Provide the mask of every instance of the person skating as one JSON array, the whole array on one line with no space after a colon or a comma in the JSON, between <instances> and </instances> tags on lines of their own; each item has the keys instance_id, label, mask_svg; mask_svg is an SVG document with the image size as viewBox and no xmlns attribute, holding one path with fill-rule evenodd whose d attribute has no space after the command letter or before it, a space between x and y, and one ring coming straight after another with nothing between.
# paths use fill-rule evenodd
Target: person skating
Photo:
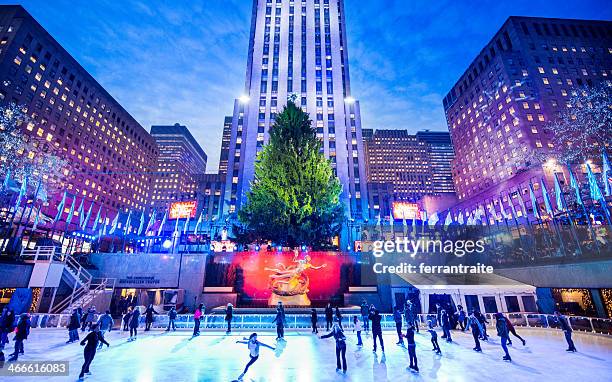
<instances>
[{"instance_id":1,"label":"person skating","mask_svg":"<svg viewBox=\"0 0 612 382\"><path fill-rule=\"evenodd\" d=\"M245 368L243 372L239 377L238 380L242 380L244 376L247 372L250 367L256 362L259 357L259 352L260 346L266 347L272 350L275 350L275 348L259 341L258 341L257 337L257 333L252 333L249 338L245 338L241 341L235 341L238 343L247 344L249 352L250 359Z\"/></svg>"},{"instance_id":2,"label":"person skating","mask_svg":"<svg viewBox=\"0 0 612 382\"><path fill-rule=\"evenodd\" d=\"M129 329L129 325L131 317L132 312L132 308L128 308L122 318L123 324L123 331L128 331Z\"/></svg>"},{"instance_id":3,"label":"person skating","mask_svg":"<svg viewBox=\"0 0 612 382\"><path fill-rule=\"evenodd\" d=\"M465 331L467 328L467 316L465 311L461 305L458 305L456 314L459 325L460 325L461 331Z\"/></svg>"},{"instance_id":4,"label":"person skating","mask_svg":"<svg viewBox=\"0 0 612 382\"><path fill-rule=\"evenodd\" d=\"M154 321L154 315L158 314L155 310L153 306L153 304L150 304L145 311L145 330L143 331L150 331L152 324Z\"/></svg>"},{"instance_id":5,"label":"person skating","mask_svg":"<svg viewBox=\"0 0 612 382\"><path fill-rule=\"evenodd\" d=\"M413 303L409 300L406 300L406 305L404 309L404 314L407 325L413 325L416 331L416 333L419 333L419 325L418 316L416 312L416 309Z\"/></svg>"},{"instance_id":6,"label":"person skating","mask_svg":"<svg viewBox=\"0 0 612 382\"><path fill-rule=\"evenodd\" d=\"M382 317L377 309L372 307L368 318L371 322L371 328L373 339L373 352L376 352L377 348L377 338L379 339L381 347L382 352L384 353L384 344L382 336L382 328L381 323Z\"/></svg>"},{"instance_id":7,"label":"person skating","mask_svg":"<svg viewBox=\"0 0 612 382\"><path fill-rule=\"evenodd\" d=\"M68 326L67 327L69 335L69 340L66 342L67 344L78 341L79 339L78 329L80 328L80 316L77 309L73 309Z\"/></svg>"},{"instance_id":8,"label":"person skating","mask_svg":"<svg viewBox=\"0 0 612 382\"><path fill-rule=\"evenodd\" d=\"M509 318L505 316L502 317L506 320L506 323L508 327L509 333L513 334L515 337L522 341L523 346L527 345L526 344L526 341L519 335L517 334L516 330L513 325ZM508 340L508 344L512 346L512 342L509 336Z\"/></svg>"},{"instance_id":9,"label":"person skating","mask_svg":"<svg viewBox=\"0 0 612 382\"><path fill-rule=\"evenodd\" d=\"M482 351L479 339L482 335L482 326L472 310L468 318L468 325L471 330L472 335L475 343L474 351L480 352Z\"/></svg>"},{"instance_id":10,"label":"person skating","mask_svg":"<svg viewBox=\"0 0 612 382\"><path fill-rule=\"evenodd\" d=\"M171 326L172 328L173 329L171 330L176 331L175 322L177 316L177 312L174 306L173 306L168 313L168 326L166 330L166 331L170 331Z\"/></svg>"},{"instance_id":11,"label":"person skating","mask_svg":"<svg viewBox=\"0 0 612 382\"><path fill-rule=\"evenodd\" d=\"M436 351L437 354L441 354L441 350L439 346L437 338L438 338L437 332L434 328L434 322L430 320L429 322L428 320L428 332L430 333L431 337L431 342L433 346L433 347L432 351Z\"/></svg>"},{"instance_id":12,"label":"person skating","mask_svg":"<svg viewBox=\"0 0 612 382\"><path fill-rule=\"evenodd\" d=\"M442 308L440 303L436 303L435 305L436 309L436 319L437 325L441 327L442 325L441 316L442 312Z\"/></svg>"},{"instance_id":13,"label":"person skating","mask_svg":"<svg viewBox=\"0 0 612 382\"><path fill-rule=\"evenodd\" d=\"M285 321L284 323L285 318L283 313L280 307L277 307L276 314L276 315L272 323L276 323L277 338L276 339L277 341L282 340L284 340L284 329Z\"/></svg>"},{"instance_id":14,"label":"person skating","mask_svg":"<svg viewBox=\"0 0 612 382\"><path fill-rule=\"evenodd\" d=\"M398 307L394 305L393 312L393 318L395 323L398 340L397 345L404 345L403 339L402 328L402 315Z\"/></svg>"},{"instance_id":15,"label":"person skating","mask_svg":"<svg viewBox=\"0 0 612 382\"><path fill-rule=\"evenodd\" d=\"M228 334L231 333L231 324L233 317L233 305L230 303L228 303L226 309L225 320L227 323L227 329L226 333Z\"/></svg>"},{"instance_id":16,"label":"person skating","mask_svg":"<svg viewBox=\"0 0 612 382\"><path fill-rule=\"evenodd\" d=\"M441 317L442 327L444 335L441 337L444 338L448 343L452 342L451 332L450 331L451 327L449 315L445 309L441 309Z\"/></svg>"},{"instance_id":17,"label":"person skating","mask_svg":"<svg viewBox=\"0 0 612 382\"><path fill-rule=\"evenodd\" d=\"M81 346L85 346L84 351L84 362L82 366L81 371L79 375L79 379L83 379L85 374L91 374L89 368L95 356L98 346L102 347L102 344L106 344L109 348L109 343L105 340L103 336L100 332L98 324L95 324L91 326L92 331L80 342Z\"/></svg>"},{"instance_id":18,"label":"person skating","mask_svg":"<svg viewBox=\"0 0 612 382\"><path fill-rule=\"evenodd\" d=\"M203 304L199 304L194 313L194 324L193 337L199 336L200 334L200 329L201 321L204 315L204 306Z\"/></svg>"},{"instance_id":19,"label":"person skating","mask_svg":"<svg viewBox=\"0 0 612 382\"><path fill-rule=\"evenodd\" d=\"M327 334L320 336L321 339L329 338L333 336L335 340L336 348L336 359L337 363L336 372L339 372L342 368L342 370L345 375L347 371L346 352L346 338L342 329L340 326L338 321L335 321L331 331Z\"/></svg>"},{"instance_id":20,"label":"person skating","mask_svg":"<svg viewBox=\"0 0 612 382\"><path fill-rule=\"evenodd\" d=\"M475 316L479 322L481 326L481 338L485 341L489 340L488 339L487 328L488 321L486 318L480 311L476 310L474 313Z\"/></svg>"},{"instance_id":21,"label":"person skating","mask_svg":"<svg viewBox=\"0 0 612 382\"><path fill-rule=\"evenodd\" d=\"M510 361L512 360L508 351L507 343L509 339L509 332L506 320L501 313L495 313L496 323L496 328L498 336L501 338L501 346L505 353L503 360Z\"/></svg>"},{"instance_id":22,"label":"person skating","mask_svg":"<svg viewBox=\"0 0 612 382\"><path fill-rule=\"evenodd\" d=\"M24 345L23 343L27 338L30 332L30 327L31 327L29 314L23 313L19 316L19 320L16 327L16 332L14 338L14 352L10 356L9 361L17 361L20 354L24 354Z\"/></svg>"},{"instance_id":23,"label":"person skating","mask_svg":"<svg viewBox=\"0 0 612 382\"><path fill-rule=\"evenodd\" d=\"M316 309L313 308L311 311L311 321L312 333L317 334L318 334L318 327L317 322L318 324L318 318Z\"/></svg>"},{"instance_id":24,"label":"person skating","mask_svg":"<svg viewBox=\"0 0 612 382\"><path fill-rule=\"evenodd\" d=\"M335 309L334 320L337 320L338 324L343 331L342 319L342 315L340 310L338 306L337 305Z\"/></svg>"},{"instance_id":25,"label":"person skating","mask_svg":"<svg viewBox=\"0 0 612 382\"><path fill-rule=\"evenodd\" d=\"M139 326L140 315L141 315L140 311L138 308L134 308L130 316L129 326L130 332L130 337L127 341L133 341L137 339L137 330Z\"/></svg>"},{"instance_id":26,"label":"person skating","mask_svg":"<svg viewBox=\"0 0 612 382\"><path fill-rule=\"evenodd\" d=\"M368 333L369 329L369 318L368 320L369 312L369 307L366 300L364 298L363 300L360 307L360 311L362 318L363 323L365 332Z\"/></svg>"},{"instance_id":27,"label":"person skating","mask_svg":"<svg viewBox=\"0 0 612 382\"><path fill-rule=\"evenodd\" d=\"M330 303L328 303L325 309L326 327L326 331L329 331L330 329L333 325L333 308L332 308Z\"/></svg>"},{"instance_id":28,"label":"person skating","mask_svg":"<svg viewBox=\"0 0 612 382\"><path fill-rule=\"evenodd\" d=\"M105 333L111 331L113 326L114 322L111 315L109 310L108 310L99 318L97 323L100 336L104 337ZM100 344L101 348L102 344Z\"/></svg>"},{"instance_id":29,"label":"person skating","mask_svg":"<svg viewBox=\"0 0 612 382\"><path fill-rule=\"evenodd\" d=\"M8 333L12 332L14 323L15 317L13 310L9 309L5 306L0 317L0 349L3 349L9 342Z\"/></svg>"},{"instance_id":30,"label":"person skating","mask_svg":"<svg viewBox=\"0 0 612 382\"><path fill-rule=\"evenodd\" d=\"M410 363L409 368L417 372L419 371L418 365L418 361L416 353L416 343L414 338L415 334L414 326L409 324L407 328L407 333L402 337L405 337L407 341L407 345L409 356Z\"/></svg>"},{"instance_id":31,"label":"person skating","mask_svg":"<svg viewBox=\"0 0 612 382\"><path fill-rule=\"evenodd\" d=\"M91 328L95 321L96 307L91 305L85 314L83 321L82 319L82 324L81 331L85 331L87 327Z\"/></svg>"},{"instance_id":32,"label":"person skating","mask_svg":"<svg viewBox=\"0 0 612 382\"><path fill-rule=\"evenodd\" d=\"M577 352L577 350L572 339L572 334L573 330L566 316L562 315L559 311L555 311L554 313L559 323L561 329L564 333L566 341L568 345L568 349L565 351L572 352Z\"/></svg>"},{"instance_id":33,"label":"person skating","mask_svg":"<svg viewBox=\"0 0 612 382\"><path fill-rule=\"evenodd\" d=\"M355 333L356 331L357 339L358 341L357 346L363 346L362 338L361 336L361 332L363 328L363 326L359 319L357 315L353 316L353 329Z\"/></svg>"}]
</instances>

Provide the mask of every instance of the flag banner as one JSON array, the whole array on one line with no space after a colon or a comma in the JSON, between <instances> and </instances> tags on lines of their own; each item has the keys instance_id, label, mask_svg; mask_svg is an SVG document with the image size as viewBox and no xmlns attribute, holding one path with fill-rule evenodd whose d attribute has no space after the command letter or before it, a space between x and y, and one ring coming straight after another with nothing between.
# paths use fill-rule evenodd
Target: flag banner
<instances>
[{"instance_id":1,"label":"flag banner","mask_svg":"<svg viewBox=\"0 0 612 382\"><path fill-rule=\"evenodd\" d=\"M127 218L124 226L123 229L124 234L130 234L131 230L131 219L132 211L131 209L128 213L128 217Z\"/></svg>"},{"instance_id":2,"label":"flag banner","mask_svg":"<svg viewBox=\"0 0 612 382\"><path fill-rule=\"evenodd\" d=\"M539 211L539 209L536 197L534 192L532 183L530 183L529 186L530 197L533 210L533 215L538 219L542 218L541 217Z\"/></svg>"},{"instance_id":3,"label":"flag banner","mask_svg":"<svg viewBox=\"0 0 612 382\"><path fill-rule=\"evenodd\" d=\"M583 202L580 191L580 187L574 175L570 165L569 164L567 165L570 178L570 185L575 191L576 200L578 204L583 205Z\"/></svg>"},{"instance_id":4,"label":"flag banner","mask_svg":"<svg viewBox=\"0 0 612 382\"><path fill-rule=\"evenodd\" d=\"M557 174L554 174L554 181L555 195L557 210L562 212L566 210L565 204L563 198L561 186L559 182Z\"/></svg>"},{"instance_id":5,"label":"flag banner","mask_svg":"<svg viewBox=\"0 0 612 382\"><path fill-rule=\"evenodd\" d=\"M589 164L587 163L586 165L588 182L589 184L590 196L592 200L602 201L605 202L605 200L600 188L598 184L597 185L597 180Z\"/></svg>"},{"instance_id":6,"label":"flag banner","mask_svg":"<svg viewBox=\"0 0 612 382\"><path fill-rule=\"evenodd\" d=\"M139 236L141 235L143 230L144 230L145 212L144 208L141 214L139 226L137 233L138 237Z\"/></svg>"},{"instance_id":7,"label":"flag banner","mask_svg":"<svg viewBox=\"0 0 612 382\"><path fill-rule=\"evenodd\" d=\"M39 208L36 214L32 229L32 232L36 231L36 230L38 226L40 217L41 209Z\"/></svg>"},{"instance_id":8,"label":"flag banner","mask_svg":"<svg viewBox=\"0 0 612 382\"><path fill-rule=\"evenodd\" d=\"M111 229L110 227L109 234L112 235L116 231L118 224L119 217L120 213L120 211L117 211L117 213L111 224Z\"/></svg>"},{"instance_id":9,"label":"flag banner","mask_svg":"<svg viewBox=\"0 0 612 382\"><path fill-rule=\"evenodd\" d=\"M151 213L149 220L146 227L144 231L145 236L147 233L151 228L155 222L156 212L156 210L153 210Z\"/></svg>"},{"instance_id":10,"label":"flag banner","mask_svg":"<svg viewBox=\"0 0 612 382\"><path fill-rule=\"evenodd\" d=\"M453 221L452 212L449 210L446 216L444 224L446 226L448 226L453 223Z\"/></svg>"},{"instance_id":11,"label":"flag banner","mask_svg":"<svg viewBox=\"0 0 612 382\"><path fill-rule=\"evenodd\" d=\"M166 222L167 216L167 210L166 210L163 217L160 225L158 229L157 236L160 236L162 234L164 226Z\"/></svg>"},{"instance_id":12,"label":"flag banner","mask_svg":"<svg viewBox=\"0 0 612 382\"><path fill-rule=\"evenodd\" d=\"M542 194L544 201L546 213L552 218L554 215L552 207L552 204L549 195L545 182L543 178L541 178L540 181L541 186L542 190Z\"/></svg>"},{"instance_id":13,"label":"flag banner","mask_svg":"<svg viewBox=\"0 0 612 382\"><path fill-rule=\"evenodd\" d=\"M603 165L602 172L602 176L604 184L604 188L605 196L612 196L612 167L609 158L605 149L603 149L602 154L603 158L602 159Z\"/></svg>"},{"instance_id":14,"label":"flag banner","mask_svg":"<svg viewBox=\"0 0 612 382\"><path fill-rule=\"evenodd\" d=\"M84 222L85 215L84 210L84 198L83 198L78 209L79 225L79 227L82 227Z\"/></svg>"},{"instance_id":15,"label":"flag banner","mask_svg":"<svg viewBox=\"0 0 612 382\"><path fill-rule=\"evenodd\" d=\"M93 223L92 230L92 232L95 232L97 227L99 223L101 212L103 207L101 206L98 210L97 214Z\"/></svg>"},{"instance_id":16,"label":"flag banner","mask_svg":"<svg viewBox=\"0 0 612 382\"><path fill-rule=\"evenodd\" d=\"M92 201L88 210L87 214L81 227L82 230L86 230L86 228L88 224L91 217L92 210L94 205L94 204Z\"/></svg>"},{"instance_id":17,"label":"flag banner","mask_svg":"<svg viewBox=\"0 0 612 382\"><path fill-rule=\"evenodd\" d=\"M65 190L62 198L58 206L57 213L55 219L54 218L54 223L57 223L61 218L65 205L67 194L67 193Z\"/></svg>"},{"instance_id":18,"label":"flag banner","mask_svg":"<svg viewBox=\"0 0 612 382\"><path fill-rule=\"evenodd\" d=\"M185 226L184 224L183 234L186 234L188 231L189 230L190 216L187 216L186 219Z\"/></svg>"},{"instance_id":19,"label":"flag banner","mask_svg":"<svg viewBox=\"0 0 612 382\"><path fill-rule=\"evenodd\" d=\"M66 228L67 230L69 226L74 215L75 206L76 202L76 196L75 196L72 201L71 207L70 207L67 218L66 219Z\"/></svg>"}]
</instances>

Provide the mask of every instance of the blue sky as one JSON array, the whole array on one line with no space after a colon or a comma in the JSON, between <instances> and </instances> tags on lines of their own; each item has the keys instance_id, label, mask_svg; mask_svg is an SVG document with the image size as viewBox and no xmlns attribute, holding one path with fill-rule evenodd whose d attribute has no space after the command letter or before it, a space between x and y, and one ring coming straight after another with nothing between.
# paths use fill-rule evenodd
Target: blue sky
<instances>
[{"instance_id":1,"label":"blue sky","mask_svg":"<svg viewBox=\"0 0 612 382\"><path fill-rule=\"evenodd\" d=\"M223 118L232 112L233 100L243 91L250 22L251 0L204 0L198 1L118 0L25 0L21 3L147 130L151 124L186 124L209 156L208 170L213 172L218 164ZM361 101L363 128L400 128L415 132L421 129L447 130L441 100L477 54L510 15L602 19L612 20L612 2L600 0L566 0L556 1L522 0L502 1L458 0L345 0L352 94Z\"/></svg>"}]
</instances>

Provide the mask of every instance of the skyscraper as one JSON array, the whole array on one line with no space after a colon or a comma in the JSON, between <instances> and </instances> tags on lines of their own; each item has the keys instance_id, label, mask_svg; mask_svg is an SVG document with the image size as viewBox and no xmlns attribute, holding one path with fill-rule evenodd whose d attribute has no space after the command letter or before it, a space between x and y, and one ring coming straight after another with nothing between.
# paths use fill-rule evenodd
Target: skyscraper
<instances>
[{"instance_id":1,"label":"skyscraper","mask_svg":"<svg viewBox=\"0 0 612 382\"><path fill-rule=\"evenodd\" d=\"M154 180L154 189L150 205L160 208L166 208L169 203L179 200L195 199L198 183L196 175L205 173L206 168L207 156L203 150L186 127L178 124L167 126L152 126L150 131L159 149L157 168Z\"/></svg>"},{"instance_id":2,"label":"skyscraper","mask_svg":"<svg viewBox=\"0 0 612 382\"><path fill-rule=\"evenodd\" d=\"M434 195L454 193L454 187L452 175L451 163L455 156L449 132L442 132L425 130L416 133L417 141L426 142L429 165L430 163L432 182L432 191Z\"/></svg>"},{"instance_id":3,"label":"skyscraper","mask_svg":"<svg viewBox=\"0 0 612 382\"><path fill-rule=\"evenodd\" d=\"M232 116L226 116L224 120L224 124L223 128L221 148L219 166L219 174L227 174L227 170L229 154L230 150L231 132L232 126Z\"/></svg>"},{"instance_id":4,"label":"skyscraper","mask_svg":"<svg viewBox=\"0 0 612 382\"><path fill-rule=\"evenodd\" d=\"M393 192L396 199L416 201L425 195L433 194L432 170L428 154L427 142L419 140L415 135L408 134L407 130L383 130L379 129L374 132L371 139L366 142L367 151L368 183L388 183L393 185Z\"/></svg>"},{"instance_id":5,"label":"skyscraper","mask_svg":"<svg viewBox=\"0 0 612 382\"><path fill-rule=\"evenodd\" d=\"M77 198L77 204L83 199L85 211L94 202L92 217L103 206L106 217L113 217L118 210L140 210L148 206L150 200L151 174L155 167L158 152L153 138L22 6L1 5L0 13L0 105L12 103L25 107L32 121L22 130L34 144L35 149L28 153L31 157L51 153L67 160L69 167L61 179L55 179L61 191L50 196L49 207L42 208L45 215L54 216L64 188L69 195L61 221L66 216L72 199Z\"/></svg>"},{"instance_id":6,"label":"skyscraper","mask_svg":"<svg viewBox=\"0 0 612 382\"><path fill-rule=\"evenodd\" d=\"M253 0L252 19L245 88L244 93L234 104L225 193L226 213L234 212L244 204L250 184L254 177L254 164L257 153L268 140L270 127L274 124L275 116L281 111L289 96L294 96L296 104L302 107L310 116L321 142L321 151L330 159L343 188L341 199L346 206L346 217L359 220L368 218L366 177L365 171L359 103L351 96L343 0L305 0L301 1Z\"/></svg>"},{"instance_id":7,"label":"skyscraper","mask_svg":"<svg viewBox=\"0 0 612 382\"><path fill-rule=\"evenodd\" d=\"M528 182L538 179L542 171L542 166L533 166L537 157L545 157L554 146L553 133L547 126L561 111L570 106L566 100L581 87L606 83L611 86L612 66L612 22L604 21L510 17L474 60L443 100L447 121L456 155L452 165L455 188L459 199L474 204L496 202L502 190L505 194L516 189L526 198Z\"/></svg>"}]
</instances>

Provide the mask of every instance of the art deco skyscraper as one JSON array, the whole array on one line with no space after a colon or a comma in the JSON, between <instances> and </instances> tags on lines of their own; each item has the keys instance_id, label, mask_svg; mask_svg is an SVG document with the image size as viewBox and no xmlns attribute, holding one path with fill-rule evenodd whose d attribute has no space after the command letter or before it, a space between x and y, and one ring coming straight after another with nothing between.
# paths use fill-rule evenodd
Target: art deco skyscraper
<instances>
[{"instance_id":1,"label":"art deco skyscraper","mask_svg":"<svg viewBox=\"0 0 612 382\"><path fill-rule=\"evenodd\" d=\"M331 161L343 187L342 200L345 204L347 217L358 220L368 218L366 180L359 103L351 97L343 0L253 0L252 19L245 88L244 95L235 101L232 123L231 137L226 184L224 213L235 212L244 203L253 178L256 155L268 141L270 128L274 123L275 115L280 112L290 96L295 96L295 102L308 113L321 140L321 150Z\"/></svg>"}]
</instances>

